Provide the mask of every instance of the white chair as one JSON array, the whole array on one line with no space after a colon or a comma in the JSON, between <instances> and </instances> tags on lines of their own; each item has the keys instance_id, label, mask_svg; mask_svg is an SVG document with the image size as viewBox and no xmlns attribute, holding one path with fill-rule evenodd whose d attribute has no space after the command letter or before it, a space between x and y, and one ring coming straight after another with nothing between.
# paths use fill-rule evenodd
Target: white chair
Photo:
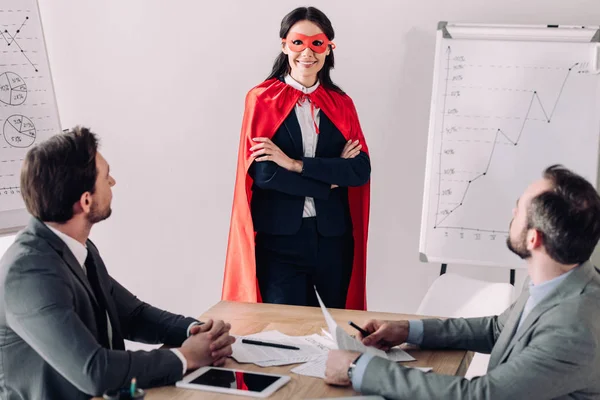
<instances>
[{"instance_id":1,"label":"white chair","mask_svg":"<svg viewBox=\"0 0 600 400\"><path fill-rule=\"evenodd\" d=\"M428 290L418 309L416 314L453 318L460 317L467 318L488 316L502 314L512 303L514 287L508 283L497 283L478 280L451 273L447 273L437 278ZM489 360L489 355L476 352L464 377L470 379L475 376L480 376L486 373Z\"/></svg>"}]
</instances>

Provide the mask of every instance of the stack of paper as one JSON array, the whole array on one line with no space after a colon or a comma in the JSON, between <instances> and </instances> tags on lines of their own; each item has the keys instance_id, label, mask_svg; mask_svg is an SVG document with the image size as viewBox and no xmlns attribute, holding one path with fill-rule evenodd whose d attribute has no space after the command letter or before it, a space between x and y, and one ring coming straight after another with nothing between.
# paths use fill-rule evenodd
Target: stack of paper
<instances>
[{"instance_id":1,"label":"stack of paper","mask_svg":"<svg viewBox=\"0 0 600 400\"><path fill-rule=\"evenodd\" d=\"M326 365L327 357L323 357L305 363L299 366L292 369L291 372L301 375L315 377L324 379L325 377ZM429 372L433 368L425 367L413 367L424 372Z\"/></svg>"},{"instance_id":2,"label":"stack of paper","mask_svg":"<svg viewBox=\"0 0 600 400\"><path fill-rule=\"evenodd\" d=\"M232 357L240 363L253 363L259 366L265 367L305 363L292 369L292 372L302 375L324 378L328 350L337 349L355 351L363 353L368 353L397 362L402 361L414 361L415 359L400 348L394 348L387 352L371 347L367 347L347 333L336 324L317 293L318 299L328 327L329 332L323 330L323 335L314 334L307 336L289 336L277 331L267 331L245 336L236 336L236 341L232 346L233 353ZM299 350L284 349L259 345L243 343L243 338L298 347Z\"/></svg>"},{"instance_id":3,"label":"stack of paper","mask_svg":"<svg viewBox=\"0 0 600 400\"><path fill-rule=\"evenodd\" d=\"M233 353L232 357L241 363L253 363L263 367L292 364L305 362L326 356L329 349L334 348L332 342L328 339L322 336L315 334L308 336L289 336L277 331L268 331L241 337L236 337L236 341L232 346ZM242 343L244 338L299 347L300 350L283 349Z\"/></svg>"},{"instance_id":4,"label":"stack of paper","mask_svg":"<svg viewBox=\"0 0 600 400\"><path fill-rule=\"evenodd\" d=\"M358 340L354 338L341 328L337 324L323 303L318 293L315 288L316 295L327 324L329 331L329 336L335 343L338 349L343 350L355 351L363 353L368 353L387 359L394 361L414 361L415 359L403 350L397 347L392 349L387 353L374 347L367 347Z\"/></svg>"},{"instance_id":5,"label":"stack of paper","mask_svg":"<svg viewBox=\"0 0 600 400\"><path fill-rule=\"evenodd\" d=\"M391 349L388 353L376 348L366 346L339 327L329 312L324 305L318 293L315 288L316 295L325 318L329 331L323 333L327 336L334 342L336 348L342 350L356 351L363 353L369 353L387 359L394 361L414 361L414 358L400 348ZM325 378L325 369L327 356L315 359L293 369L291 371L297 374L322 378Z\"/></svg>"},{"instance_id":6,"label":"stack of paper","mask_svg":"<svg viewBox=\"0 0 600 400\"><path fill-rule=\"evenodd\" d=\"M415 361L416 359L406 352L399 347L393 347L385 353L385 358L386 358L392 361L398 362ZM329 332L322 329L323 335L330 340L333 344L333 348L337 349L338 348ZM353 338L352 336L349 337Z\"/></svg>"}]
</instances>

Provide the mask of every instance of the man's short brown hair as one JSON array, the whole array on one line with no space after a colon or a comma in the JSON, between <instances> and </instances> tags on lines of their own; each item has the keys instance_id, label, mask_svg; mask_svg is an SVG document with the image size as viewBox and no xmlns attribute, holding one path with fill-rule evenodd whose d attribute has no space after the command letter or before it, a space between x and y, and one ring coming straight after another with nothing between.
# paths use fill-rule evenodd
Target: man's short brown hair
<instances>
[{"instance_id":1,"label":"man's short brown hair","mask_svg":"<svg viewBox=\"0 0 600 400\"><path fill-rule=\"evenodd\" d=\"M85 192L94 193L97 171L95 160L98 146L98 138L87 128L77 126L68 132L59 134L52 137L29 150L25 158L20 177L22 194L28 212L43 221L62 223L70 220L73 216L73 206Z\"/></svg>"}]
</instances>

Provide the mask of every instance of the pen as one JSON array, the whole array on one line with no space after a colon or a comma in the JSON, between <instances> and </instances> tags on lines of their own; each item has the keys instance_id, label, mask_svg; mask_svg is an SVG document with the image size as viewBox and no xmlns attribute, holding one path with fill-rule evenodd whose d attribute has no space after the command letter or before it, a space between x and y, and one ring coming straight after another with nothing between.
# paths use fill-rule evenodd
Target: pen
<instances>
[{"instance_id":1,"label":"pen","mask_svg":"<svg viewBox=\"0 0 600 400\"><path fill-rule=\"evenodd\" d=\"M134 398L136 391L136 377L132 378L130 388L130 392L131 398Z\"/></svg>"},{"instance_id":2,"label":"pen","mask_svg":"<svg viewBox=\"0 0 600 400\"><path fill-rule=\"evenodd\" d=\"M300 348L293 346L286 345L274 343L260 341L248 339L242 339L242 343L249 344L264 346L277 348L293 350L300 350Z\"/></svg>"},{"instance_id":3,"label":"pen","mask_svg":"<svg viewBox=\"0 0 600 400\"><path fill-rule=\"evenodd\" d=\"M362 334L363 338L364 338L370 335L370 333L366 331L351 321L348 321L348 324L357 330Z\"/></svg>"}]
</instances>

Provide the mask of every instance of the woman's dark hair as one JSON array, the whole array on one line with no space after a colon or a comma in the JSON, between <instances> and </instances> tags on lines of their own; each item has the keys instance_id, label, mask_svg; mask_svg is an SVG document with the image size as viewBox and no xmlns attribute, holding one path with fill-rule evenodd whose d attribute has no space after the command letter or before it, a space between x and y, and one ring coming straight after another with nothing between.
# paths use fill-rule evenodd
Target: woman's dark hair
<instances>
[{"instance_id":1,"label":"woman's dark hair","mask_svg":"<svg viewBox=\"0 0 600 400\"><path fill-rule=\"evenodd\" d=\"M298 22L306 20L315 24L322 30L329 40L333 40L335 35L334 30L330 21L324 13L315 7L299 7L287 14L282 20L279 34L281 39L286 38L292 26ZM325 59L324 65L318 74L320 84L327 88L344 95L344 91L331 81L330 71L334 66L334 54L332 49L329 54ZM281 77L289 73L290 68L287 55L281 52L274 61L272 71L266 80Z\"/></svg>"}]
</instances>

